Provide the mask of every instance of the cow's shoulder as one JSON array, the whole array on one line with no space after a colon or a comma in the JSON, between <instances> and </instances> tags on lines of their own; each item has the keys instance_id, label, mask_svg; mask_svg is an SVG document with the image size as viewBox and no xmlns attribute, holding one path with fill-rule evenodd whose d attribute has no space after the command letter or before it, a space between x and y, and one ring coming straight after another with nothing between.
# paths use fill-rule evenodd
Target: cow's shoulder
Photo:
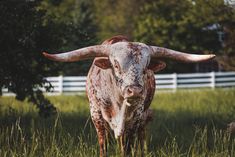
<instances>
[{"instance_id":1,"label":"cow's shoulder","mask_svg":"<svg viewBox=\"0 0 235 157\"><path fill-rule=\"evenodd\" d=\"M102 44L103 45L111 45L118 42L123 42L124 41L128 42L129 40L126 36L120 35L116 35L118 36L115 36L109 39L105 40Z\"/></svg>"}]
</instances>

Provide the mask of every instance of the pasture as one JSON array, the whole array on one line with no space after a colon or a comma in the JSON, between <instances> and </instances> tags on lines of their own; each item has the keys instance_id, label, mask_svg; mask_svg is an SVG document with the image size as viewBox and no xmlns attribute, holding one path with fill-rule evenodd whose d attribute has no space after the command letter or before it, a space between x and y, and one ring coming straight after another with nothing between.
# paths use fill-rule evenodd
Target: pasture
<instances>
[{"instance_id":1,"label":"pasture","mask_svg":"<svg viewBox=\"0 0 235 157\"><path fill-rule=\"evenodd\" d=\"M176 92L157 92L150 108L154 110L154 119L148 127L147 132L146 150L145 157L159 156L168 157L184 157L188 156L197 157L216 157L235 156L235 137L226 132L227 123L235 120L235 89L219 89L213 90L206 89L202 90L180 90ZM89 108L88 101L85 95L79 95L69 96L63 95L61 96L52 96L48 98L55 104L59 112L58 115L46 119L38 116L37 110L33 105L26 102L21 102L17 101L12 97L0 97L0 157L34 157L38 156L43 157L91 157L99 155L98 143L95 130L89 116ZM119 149L114 137L110 137L108 147L108 155L114 157L119 156Z\"/></svg>"}]
</instances>

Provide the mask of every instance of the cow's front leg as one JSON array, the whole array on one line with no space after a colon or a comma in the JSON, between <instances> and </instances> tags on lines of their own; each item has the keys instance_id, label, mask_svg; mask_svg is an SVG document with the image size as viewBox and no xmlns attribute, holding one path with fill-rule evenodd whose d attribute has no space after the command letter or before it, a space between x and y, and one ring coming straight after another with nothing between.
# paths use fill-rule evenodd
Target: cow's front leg
<instances>
[{"instance_id":1,"label":"cow's front leg","mask_svg":"<svg viewBox=\"0 0 235 157\"><path fill-rule=\"evenodd\" d=\"M119 148L121 152L121 156L124 157L129 157L131 154L131 150L134 146L134 144L133 131L132 134L128 134L128 133L119 137L118 137L117 141L118 139Z\"/></svg>"},{"instance_id":2,"label":"cow's front leg","mask_svg":"<svg viewBox=\"0 0 235 157\"><path fill-rule=\"evenodd\" d=\"M100 157L105 157L107 156L106 135L105 122L100 111L98 110L92 110L91 108L91 114L92 120L95 126L97 133L100 149Z\"/></svg>"},{"instance_id":3,"label":"cow's front leg","mask_svg":"<svg viewBox=\"0 0 235 157\"><path fill-rule=\"evenodd\" d=\"M124 143L124 135L121 136L117 138L119 139L117 139L118 141L119 148L121 152L121 156L124 157L125 156Z\"/></svg>"},{"instance_id":4,"label":"cow's front leg","mask_svg":"<svg viewBox=\"0 0 235 157\"><path fill-rule=\"evenodd\" d=\"M100 157L106 157L107 155L106 140L105 142L106 138L105 133L105 129L102 127L99 128L95 130L97 130L98 139L100 148Z\"/></svg>"}]
</instances>

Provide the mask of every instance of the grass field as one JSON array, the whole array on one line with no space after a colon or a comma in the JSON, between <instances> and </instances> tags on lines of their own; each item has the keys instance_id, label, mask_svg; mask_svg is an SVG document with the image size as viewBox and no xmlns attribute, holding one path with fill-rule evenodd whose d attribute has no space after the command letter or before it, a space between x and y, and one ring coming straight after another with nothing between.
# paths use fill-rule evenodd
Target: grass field
<instances>
[{"instance_id":1,"label":"grass field","mask_svg":"<svg viewBox=\"0 0 235 157\"><path fill-rule=\"evenodd\" d=\"M154 110L154 120L150 124L148 128L146 145L147 149L145 153L145 157L159 156L170 157L182 157L186 156L199 157L235 157L235 137L226 132L226 125L235 119L235 89L218 89L216 90L202 90L190 91L184 90L173 93L157 93L150 107ZM86 96L81 95L79 96L57 96L48 98L57 106L59 112L58 116L45 119L38 116L37 111L33 105L25 102L18 102L12 97L0 97L0 157L27 157L89 157L98 156L99 152L95 129L89 117L88 101ZM114 138L110 138L109 149L108 156L119 156L119 150L116 142Z\"/></svg>"}]
</instances>

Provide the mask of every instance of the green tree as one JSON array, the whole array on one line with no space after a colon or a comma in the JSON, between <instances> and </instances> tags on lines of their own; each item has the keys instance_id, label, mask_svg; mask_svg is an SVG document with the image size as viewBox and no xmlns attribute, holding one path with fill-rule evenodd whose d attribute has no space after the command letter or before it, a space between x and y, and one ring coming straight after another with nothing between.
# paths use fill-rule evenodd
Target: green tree
<instances>
[{"instance_id":1,"label":"green tree","mask_svg":"<svg viewBox=\"0 0 235 157\"><path fill-rule=\"evenodd\" d=\"M115 35L124 35L130 38L130 40L133 36L133 32L136 28L137 19L139 15L140 9L142 5L146 1L142 0L137 1L135 0L117 0L119 1L111 0L96 0L95 2L94 0L95 6L95 20L97 24L99 30L98 31L97 36L100 40L104 40L111 37Z\"/></svg>"},{"instance_id":2,"label":"green tree","mask_svg":"<svg viewBox=\"0 0 235 157\"><path fill-rule=\"evenodd\" d=\"M53 0L37 0L33 1L23 0L12 0L10 1L4 0L0 2L0 32L1 34L0 39L1 51L0 56L1 60L0 65L0 88L5 87L9 89L9 91L15 93L18 100L22 100L26 99L36 104L40 111L44 116L48 116L51 111L54 113L55 109L53 106L44 96L40 88L45 86L48 91L52 88L44 78L46 76L58 75L59 69L63 74L75 75L79 74L84 75L88 70L88 66L87 62L83 62L67 64L57 64L44 58L41 53L42 51L56 52L74 49L90 45L96 43L96 28L93 22L92 1L79 0L61 0L57 1Z\"/></svg>"},{"instance_id":3,"label":"green tree","mask_svg":"<svg viewBox=\"0 0 235 157\"><path fill-rule=\"evenodd\" d=\"M57 68L52 67L57 67L47 60L42 57L41 52L46 49L48 50L52 50L60 45L61 41L58 38L57 34L54 33L54 24L50 23L47 27L43 26L42 22L43 12L38 12L36 9L39 1L33 1L21 0L23 1L14 0L10 1L4 0L0 2L0 22L1 20L0 29L0 41L1 49L0 56L1 60L0 65L0 89L5 86L10 91L16 94L16 99L21 100L27 99L37 105L40 111L39 113L43 114L44 116L48 116L48 114L55 111L55 109L51 103L44 97L40 88L41 87L45 86L48 91L50 89L50 85L44 85L48 82L44 78L44 76L57 74Z\"/></svg>"},{"instance_id":4,"label":"green tree","mask_svg":"<svg viewBox=\"0 0 235 157\"><path fill-rule=\"evenodd\" d=\"M228 5L223 5L222 7L216 8L217 10L217 16L219 16L221 21L220 23L222 27L223 30L221 31L224 33L223 40L223 48L220 52L220 56L218 57L218 61L223 68L230 71L235 71L235 8L234 6L232 7Z\"/></svg>"},{"instance_id":5,"label":"green tree","mask_svg":"<svg viewBox=\"0 0 235 157\"><path fill-rule=\"evenodd\" d=\"M234 56L234 46L230 43L234 43L233 37L234 23L234 9L226 5L223 0L210 0L206 1L202 0L189 0L174 0L167 2L163 0L157 1L151 1L143 6L139 15L137 24L137 28L134 32L134 38L141 41L155 45L157 45L183 51L195 53L206 53L211 52L216 53L218 56L219 63L221 59L221 55L227 56L228 53ZM192 65L188 65L170 62L168 67L168 71L175 71L179 72L192 71L194 67ZM225 32L227 37L225 41L221 42L218 37L218 32Z\"/></svg>"},{"instance_id":6,"label":"green tree","mask_svg":"<svg viewBox=\"0 0 235 157\"><path fill-rule=\"evenodd\" d=\"M38 8L40 10L46 10L46 13L44 17L44 24L47 25L51 22L55 23L59 28L55 30L60 34L59 38L63 41L60 47L56 52L62 51L66 51L97 44L97 40L96 36L97 28L94 21L93 1L79 0L58 0L60 1L52 0L43 0ZM65 75L85 75L88 71L91 61L80 61L82 62L70 63L60 63L63 65L63 69L62 73Z\"/></svg>"}]
</instances>

